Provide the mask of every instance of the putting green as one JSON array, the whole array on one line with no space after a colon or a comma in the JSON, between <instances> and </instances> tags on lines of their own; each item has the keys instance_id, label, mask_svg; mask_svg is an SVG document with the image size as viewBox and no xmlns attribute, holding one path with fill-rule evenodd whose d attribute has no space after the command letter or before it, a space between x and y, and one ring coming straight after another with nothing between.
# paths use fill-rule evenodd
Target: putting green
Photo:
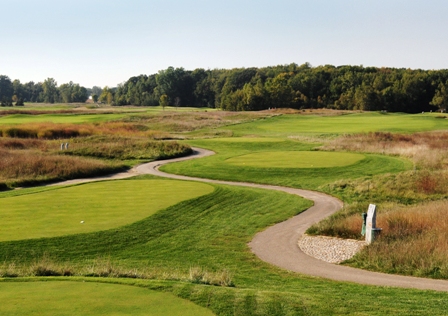
<instances>
[{"instance_id":1,"label":"putting green","mask_svg":"<svg viewBox=\"0 0 448 316\"><path fill-rule=\"evenodd\" d=\"M275 152L270 152L254 153L230 158L225 161L229 164L239 166L243 166L261 168L326 168L352 165L366 158L363 154L333 152L306 151L279 151Z\"/></svg>"},{"instance_id":2,"label":"putting green","mask_svg":"<svg viewBox=\"0 0 448 316\"><path fill-rule=\"evenodd\" d=\"M87 282L49 281L51 282L0 282L0 315L7 315L136 315L214 315L211 311L170 294L157 292L133 286Z\"/></svg>"},{"instance_id":3,"label":"putting green","mask_svg":"<svg viewBox=\"0 0 448 316\"><path fill-rule=\"evenodd\" d=\"M214 187L204 183L170 180L132 180L106 181L87 184L46 191L42 193L0 198L2 225L0 232L0 241L59 236L71 234L92 232L114 228L133 223L149 216L160 210L176 204L182 201L208 194L214 191Z\"/></svg>"}]
</instances>

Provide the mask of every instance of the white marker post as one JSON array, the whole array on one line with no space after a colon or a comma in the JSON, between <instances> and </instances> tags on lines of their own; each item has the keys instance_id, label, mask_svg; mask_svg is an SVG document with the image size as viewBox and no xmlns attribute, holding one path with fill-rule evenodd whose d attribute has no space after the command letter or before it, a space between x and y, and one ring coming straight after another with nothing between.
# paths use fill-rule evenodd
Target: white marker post
<instances>
[{"instance_id":1,"label":"white marker post","mask_svg":"<svg viewBox=\"0 0 448 316\"><path fill-rule=\"evenodd\" d=\"M367 214L366 231L366 242L367 244L371 244L373 242L376 229L376 205L370 203Z\"/></svg>"}]
</instances>

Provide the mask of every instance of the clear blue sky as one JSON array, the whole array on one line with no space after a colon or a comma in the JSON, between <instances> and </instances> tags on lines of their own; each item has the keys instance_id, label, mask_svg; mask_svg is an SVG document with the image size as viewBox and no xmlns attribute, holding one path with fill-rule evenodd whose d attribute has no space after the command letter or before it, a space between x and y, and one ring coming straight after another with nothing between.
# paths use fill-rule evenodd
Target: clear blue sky
<instances>
[{"instance_id":1,"label":"clear blue sky","mask_svg":"<svg viewBox=\"0 0 448 316\"><path fill-rule=\"evenodd\" d=\"M1 20L0 73L23 82L42 81L49 77L55 78L59 85L71 81L87 87L97 86L115 86L133 76L143 74L153 74L169 66L183 67L187 70L243 67L259 67L293 63L302 64L308 61L313 66L328 64L431 69L448 69L448 1L444 0L208 0L31 0L0 0Z\"/></svg>"}]
</instances>

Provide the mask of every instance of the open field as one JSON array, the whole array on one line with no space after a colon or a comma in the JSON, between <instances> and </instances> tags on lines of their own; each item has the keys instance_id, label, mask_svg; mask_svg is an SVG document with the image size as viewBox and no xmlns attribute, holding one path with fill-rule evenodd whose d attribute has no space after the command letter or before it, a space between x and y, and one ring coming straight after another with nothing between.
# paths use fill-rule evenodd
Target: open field
<instances>
[{"instance_id":1,"label":"open field","mask_svg":"<svg viewBox=\"0 0 448 316\"><path fill-rule=\"evenodd\" d=\"M126 284L172 293L207 308L218 315L446 315L447 293L376 287L330 281L287 272L260 261L246 246L256 232L305 210L311 204L301 198L280 192L215 185L207 185L199 190L196 183L181 182L184 187L177 192L178 181L157 179L151 176L143 176L133 180L104 182L61 189L49 188L31 188L0 193L1 211L5 212L3 201L9 201L8 210L21 205L27 220L37 224L24 201L40 207L37 214L56 223L50 202L66 191L72 199L73 208L64 214L67 221L64 230L44 238L10 238L0 243L0 277L26 276L38 280L52 281L47 275L73 275L63 280L87 280ZM418 131L446 129L447 121L432 114L411 115L368 113L338 116L290 115L273 116L268 113L236 113L216 112L151 114L135 112L112 124L136 124L147 129L188 139L183 143L215 150L216 156L165 166L166 171L192 175L200 177L275 184L320 190L342 197L347 204L345 209L334 221L349 219L341 226L346 230L359 228L355 218L366 209L366 203L382 197L380 209L400 210L407 215L422 209L420 204L414 209L399 203L406 201L410 204L427 199L442 199L446 193L431 185L436 164L419 163L415 155L399 152L383 144L391 137L380 134L366 141L381 144L374 150L366 150L366 145L355 149L351 144L363 144L363 138L344 141L340 135L367 130L401 131L408 134ZM97 225L90 231L70 231L73 220L77 229L95 220L102 223L104 216L116 221L111 227ZM375 246L349 264L371 268L377 258L372 256ZM407 228L404 214L397 217L391 213L384 225ZM442 273L432 273L430 268L417 270L424 276L443 277ZM250 137L232 137L208 139L187 138L245 135ZM171 202L153 209L146 203L149 199L152 203ZM88 220L76 218L80 211L93 218ZM442 203L440 207L432 206L436 218L444 207ZM410 149L417 140L407 141L404 136L396 138L409 143ZM392 260L384 265L386 270L398 262ZM142 212L136 215L136 203L140 203ZM311 155L328 155L326 159L317 159ZM390 203L395 194L402 199ZM319 166L308 166L315 161L323 164ZM404 273L397 268L388 272ZM74 156L82 153L73 148ZM445 271L445 266L439 265L439 271ZM421 136L422 144L429 139ZM375 297L373 303L365 297ZM105 204L95 203L100 198ZM414 198L405 199L405 193ZM426 147L428 154L433 148Z\"/></svg>"},{"instance_id":2,"label":"open field","mask_svg":"<svg viewBox=\"0 0 448 316\"><path fill-rule=\"evenodd\" d=\"M333 116L287 115L280 116L267 120L262 120L240 125L225 127L233 132L235 136L253 135L285 137L295 135L323 135L327 136L354 133L363 133L379 131L390 132L401 132L408 133L435 130L444 129L448 128L448 120L437 118L440 114L433 113L409 115L405 114L357 113L351 114Z\"/></svg>"},{"instance_id":3,"label":"open field","mask_svg":"<svg viewBox=\"0 0 448 316\"><path fill-rule=\"evenodd\" d=\"M0 299L3 303L0 307L0 314L9 316L18 315L95 315L181 315L213 315L210 310L205 309L185 300L180 299L172 295L132 286L87 282L60 282L0 282Z\"/></svg>"}]
</instances>

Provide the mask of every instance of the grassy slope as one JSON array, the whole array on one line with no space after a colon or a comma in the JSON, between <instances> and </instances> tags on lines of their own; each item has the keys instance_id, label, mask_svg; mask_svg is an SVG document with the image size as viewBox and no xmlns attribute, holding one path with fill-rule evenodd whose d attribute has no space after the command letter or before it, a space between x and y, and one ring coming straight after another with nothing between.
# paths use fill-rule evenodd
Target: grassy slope
<instances>
[{"instance_id":1,"label":"grassy slope","mask_svg":"<svg viewBox=\"0 0 448 316\"><path fill-rule=\"evenodd\" d=\"M269 224L283 220L303 210L309 203L297 197L280 192L222 186L217 186L217 190L206 196L180 203L132 225L104 232L47 239L6 242L0 243L1 261L16 262L32 261L45 253L54 258L74 264L88 265L100 256L107 256L118 265L133 267L157 267L161 269L188 271L191 266L200 266L210 271L229 269L234 275L235 288L227 288L198 285L182 282L105 279L110 282L122 282L170 292L206 307L220 315L348 315L358 314L379 315L391 314L398 315L417 315L421 314L444 315L447 307L446 293L441 293L373 287L322 280L290 273L276 268L257 259L250 251L247 244L255 233ZM375 297L374 302L365 298Z\"/></svg>"},{"instance_id":2,"label":"grassy slope","mask_svg":"<svg viewBox=\"0 0 448 316\"><path fill-rule=\"evenodd\" d=\"M107 284L87 282L62 282L20 282L8 283L0 282L0 315L7 315L95 315L155 315L213 315L211 311L169 294L152 291L142 288L123 285Z\"/></svg>"},{"instance_id":3,"label":"grassy slope","mask_svg":"<svg viewBox=\"0 0 448 316\"><path fill-rule=\"evenodd\" d=\"M0 202L2 206L2 223L3 227L0 233L0 241L36 238L43 237L50 237L110 229L135 222L151 215L160 210L184 200L211 193L214 187L200 183L190 183L182 181L154 180L135 181L131 180L123 180L121 181L105 181L56 189L36 194L25 194L20 196L0 198Z\"/></svg>"}]
</instances>

